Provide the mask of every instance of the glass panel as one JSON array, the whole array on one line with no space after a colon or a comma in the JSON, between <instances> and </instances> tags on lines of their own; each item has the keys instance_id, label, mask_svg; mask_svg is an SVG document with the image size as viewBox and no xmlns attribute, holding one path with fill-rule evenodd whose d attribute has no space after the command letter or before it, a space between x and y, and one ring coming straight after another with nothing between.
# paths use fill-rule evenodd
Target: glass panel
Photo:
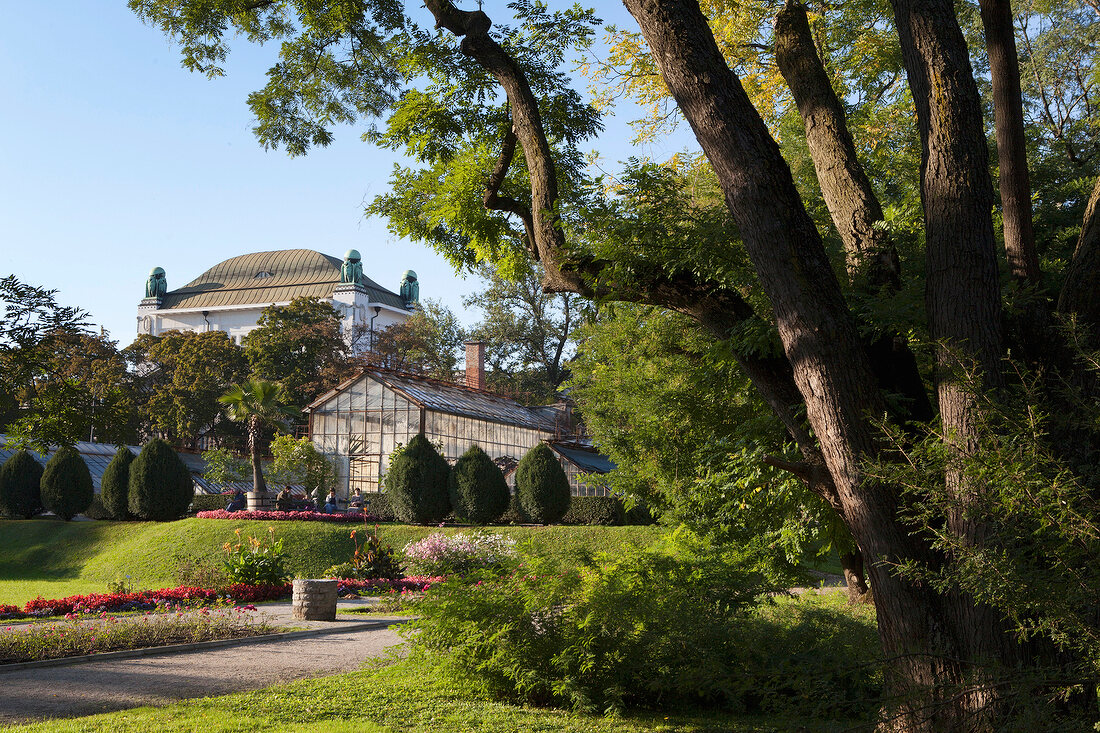
<instances>
[{"instance_id":1,"label":"glass panel","mask_svg":"<svg viewBox=\"0 0 1100 733\"><path fill-rule=\"evenodd\" d=\"M381 383L368 378L366 398L366 409L379 409L381 405L381 396L383 388Z\"/></svg>"},{"instance_id":2,"label":"glass panel","mask_svg":"<svg viewBox=\"0 0 1100 733\"><path fill-rule=\"evenodd\" d=\"M336 409L342 411L347 411L350 406L350 395L347 391L343 391L337 397Z\"/></svg>"},{"instance_id":3,"label":"glass panel","mask_svg":"<svg viewBox=\"0 0 1100 733\"><path fill-rule=\"evenodd\" d=\"M364 380L360 379L353 384L349 389L350 399L350 409L355 410L361 410L365 408L365 397Z\"/></svg>"}]
</instances>

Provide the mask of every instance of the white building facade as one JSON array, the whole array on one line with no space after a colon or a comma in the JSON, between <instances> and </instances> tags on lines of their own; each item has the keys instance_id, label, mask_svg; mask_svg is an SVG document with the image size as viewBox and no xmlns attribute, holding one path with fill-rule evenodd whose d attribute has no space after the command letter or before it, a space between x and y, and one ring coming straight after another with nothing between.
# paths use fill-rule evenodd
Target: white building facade
<instances>
[{"instance_id":1,"label":"white building facade","mask_svg":"<svg viewBox=\"0 0 1100 733\"><path fill-rule=\"evenodd\" d=\"M417 307L419 286L415 272L407 271L398 292L388 290L362 274L361 258L357 250L350 250L343 260L311 250L294 249L252 253L231 258L216 265L188 284L175 290L168 290L166 276L161 267L154 268L146 284L146 296L138 306L137 333L158 336L168 331L224 331L238 344L255 328L263 310L271 305L284 306L299 297L312 297L331 303L340 312L344 337L359 349L366 349L370 341L365 335L405 321Z\"/></svg>"}]
</instances>

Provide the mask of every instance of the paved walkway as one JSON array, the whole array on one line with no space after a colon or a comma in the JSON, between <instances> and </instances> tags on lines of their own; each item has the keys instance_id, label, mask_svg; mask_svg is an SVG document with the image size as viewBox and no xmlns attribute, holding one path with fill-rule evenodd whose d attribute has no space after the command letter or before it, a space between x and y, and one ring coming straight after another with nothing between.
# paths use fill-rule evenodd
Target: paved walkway
<instances>
[{"instance_id":1,"label":"paved walkway","mask_svg":"<svg viewBox=\"0 0 1100 733\"><path fill-rule=\"evenodd\" d=\"M392 617L373 617L368 621L339 618L334 622L307 622L291 620L289 601L260 607L267 618L278 625L335 630L318 636L125 659L120 659L0 672L0 726L37 719L80 716L146 705L162 705L181 699L217 695L261 688L282 682L355 670L402 640L385 624L399 620ZM340 600L339 608L353 607L357 602Z\"/></svg>"}]
</instances>

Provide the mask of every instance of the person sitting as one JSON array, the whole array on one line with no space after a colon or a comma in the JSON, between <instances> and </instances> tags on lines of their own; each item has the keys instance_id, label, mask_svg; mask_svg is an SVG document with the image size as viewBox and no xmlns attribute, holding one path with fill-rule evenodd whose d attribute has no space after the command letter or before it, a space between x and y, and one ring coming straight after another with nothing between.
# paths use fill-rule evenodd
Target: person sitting
<instances>
[{"instance_id":1,"label":"person sitting","mask_svg":"<svg viewBox=\"0 0 1100 733\"><path fill-rule=\"evenodd\" d=\"M237 489L231 500L226 507L226 512L232 512L244 510L247 508L247 502L245 494L241 489Z\"/></svg>"},{"instance_id":2,"label":"person sitting","mask_svg":"<svg viewBox=\"0 0 1100 733\"><path fill-rule=\"evenodd\" d=\"M289 487L285 486L278 494L276 498L276 509L280 511L294 511L294 500Z\"/></svg>"},{"instance_id":3,"label":"person sitting","mask_svg":"<svg viewBox=\"0 0 1100 733\"><path fill-rule=\"evenodd\" d=\"M363 507L363 497L358 489L349 497L348 506L349 511L354 510L362 511Z\"/></svg>"},{"instance_id":4,"label":"person sitting","mask_svg":"<svg viewBox=\"0 0 1100 733\"><path fill-rule=\"evenodd\" d=\"M323 512L330 514L334 513L338 511L338 501L334 490L330 490L326 497Z\"/></svg>"}]
</instances>

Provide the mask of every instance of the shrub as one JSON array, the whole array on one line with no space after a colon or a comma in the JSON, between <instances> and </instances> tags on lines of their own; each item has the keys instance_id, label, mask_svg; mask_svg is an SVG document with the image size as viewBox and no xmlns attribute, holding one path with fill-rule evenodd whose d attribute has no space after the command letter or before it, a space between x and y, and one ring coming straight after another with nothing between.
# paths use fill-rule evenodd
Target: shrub
<instances>
[{"instance_id":1,"label":"shrub","mask_svg":"<svg viewBox=\"0 0 1100 733\"><path fill-rule=\"evenodd\" d=\"M324 578L349 579L360 579L356 567L349 562L335 564L325 570L320 576Z\"/></svg>"},{"instance_id":2,"label":"shrub","mask_svg":"<svg viewBox=\"0 0 1100 733\"><path fill-rule=\"evenodd\" d=\"M486 524L497 520L508 510L510 493L503 473L480 447L473 445L459 458L451 470L448 485L450 501L455 515L459 520L479 524Z\"/></svg>"},{"instance_id":3,"label":"shrub","mask_svg":"<svg viewBox=\"0 0 1100 733\"><path fill-rule=\"evenodd\" d=\"M236 545L226 542L223 548L227 556L223 564L227 577L231 584L241 584L255 586L271 586L285 584L290 575L285 566L286 557L281 539L276 541L273 528L269 528L269 536L267 545L257 538L249 536L246 542L240 541L240 529L236 530L238 541Z\"/></svg>"},{"instance_id":4,"label":"shrub","mask_svg":"<svg viewBox=\"0 0 1100 733\"><path fill-rule=\"evenodd\" d=\"M386 522L396 521L397 518L393 511L387 495L384 493L368 493L363 495L364 501L364 511L374 517L379 521Z\"/></svg>"},{"instance_id":5,"label":"shrub","mask_svg":"<svg viewBox=\"0 0 1100 733\"><path fill-rule=\"evenodd\" d=\"M194 496L193 482L189 470L168 443L156 437L147 443L130 467L129 494L129 509L132 514L143 519L159 521L178 519L185 514Z\"/></svg>"},{"instance_id":6,"label":"shrub","mask_svg":"<svg viewBox=\"0 0 1100 733\"><path fill-rule=\"evenodd\" d=\"M615 497L572 497L569 508L561 522L567 525L622 525L624 521L624 513L622 503Z\"/></svg>"},{"instance_id":7,"label":"shrub","mask_svg":"<svg viewBox=\"0 0 1100 733\"><path fill-rule=\"evenodd\" d=\"M352 531L350 536L355 543L355 549L351 563L356 572L355 578L364 579L376 578L387 579L396 579L402 577L402 569L391 546L382 542L378 536L376 528L374 533L368 536L364 542L360 544L356 530Z\"/></svg>"},{"instance_id":8,"label":"shrub","mask_svg":"<svg viewBox=\"0 0 1100 733\"><path fill-rule=\"evenodd\" d=\"M83 511L83 515L89 519L100 520L110 520L114 518L102 503L101 496L97 494L93 498L91 504Z\"/></svg>"},{"instance_id":9,"label":"shrub","mask_svg":"<svg viewBox=\"0 0 1100 733\"><path fill-rule=\"evenodd\" d=\"M548 524L560 522L568 510L571 498L568 478L552 450L546 444L540 444L529 451L520 462L516 471L516 494L523 512L535 523Z\"/></svg>"},{"instance_id":10,"label":"shrub","mask_svg":"<svg viewBox=\"0 0 1100 733\"><path fill-rule=\"evenodd\" d=\"M206 511L224 511L232 497L232 494L196 494L191 497L190 513L195 514Z\"/></svg>"},{"instance_id":11,"label":"shrub","mask_svg":"<svg viewBox=\"0 0 1100 733\"><path fill-rule=\"evenodd\" d=\"M130 467L136 457L127 447L121 446L104 471L100 484L100 498L103 507L111 518L122 520L134 518L129 509L129 487Z\"/></svg>"},{"instance_id":12,"label":"shrub","mask_svg":"<svg viewBox=\"0 0 1100 733\"><path fill-rule=\"evenodd\" d=\"M441 662L446 671L497 695L537 705L555 704L587 711L615 711L630 707L667 707L688 704L716 705L730 712L785 710L797 713L848 717L874 713L876 686L875 668L876 638L872 619L857 621L839 609L805 613L793 601L775 606L767 595L782 587L767 580L754 557L709 549L685 551L668 546L599 556L565 572L535 563L510 576L473 575L479 582L449 580L432 586L416 609L420 619L411 624L414 653ZM785 677L774 674L782 654L796 654L803 669L788 661L782 667Z\"/></svg>"},{"instance_id":13,"label":"shrub","mask_svg":"<svg viewBox=\"0 0 1100 733\"><path fill-rule=\"evenodd\" d=\"M28 519L42 511L41 490L40 485L43 468L27 450L18 450L0 468L0 512L7 516Z\"/></svg>"},{"instance_id":14,"label":"shrub","mask_svg":"<svg viewBox=\"0 0 1100 733\"><path fill-rule=\"evenodd\" d=\"M390 467L385 478L386 492L391 509L398 518L405 522L422 524L437 523L446 517L450 511L448 488L449 466L436 449L423 435L415 435L401 452L391 459Z\"/></svg>"},{"instance_id":15,"label":"shrub","mask_svg":"<svg viewBox=\"0 0 1100 733\"><path fill-rule=\"evenodd\" d=\"M95 496L92 478L85 462L78 452L72 447L62 447L48 460L40 481L43 506L49 511L66 521L87 509Z\"/></svg>"},{"instance_id":16,"label":"shrub","mask_svg":"<svg viewBox=\"0 0 1100 733\"><path fill-rule=\"evenodd\" d=\"M434 533L418 541L410 543L403 550L410 572L419 575L434 576L438 575L465 574L478 569L500 570L509 567L517 557L514 539L499 534L477 531L470 533L458 533L451 535Z\"/></svg>"}]
</instances>

